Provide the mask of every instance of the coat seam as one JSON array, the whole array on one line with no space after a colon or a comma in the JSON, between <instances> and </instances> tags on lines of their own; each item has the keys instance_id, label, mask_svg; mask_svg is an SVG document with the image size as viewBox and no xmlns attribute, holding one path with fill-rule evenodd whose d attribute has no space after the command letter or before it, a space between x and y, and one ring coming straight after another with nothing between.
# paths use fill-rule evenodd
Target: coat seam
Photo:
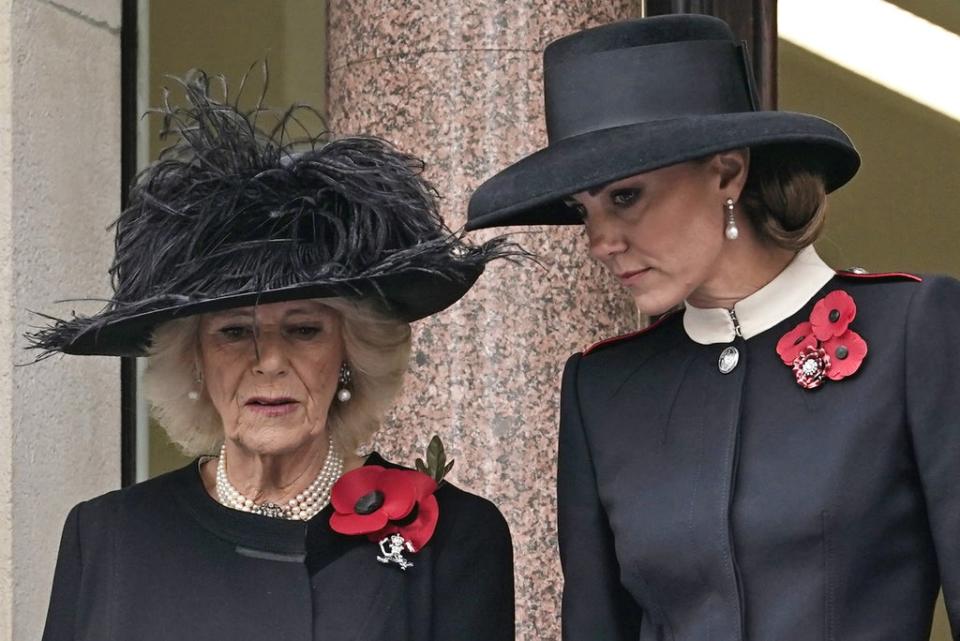
<instances>
[{"instance_id":1,"label":"coat seam","mask_svg":"<svg viewBox=\"0 0 960 641\"><path fill-rule=\"evenodd\" d=\"M110 560L112 567L112 572L111 589L114 593L109 599L110 607L110 611L107 618L109 634L108 638L112 639L116 637L115 632L115 628L117 621L117 610L119 606L119 578L120 574L118 561L120 544L118 540L120 535L121 528L112 528L111 536L113 548ZM122 509L122 505L118 505L116 509L117 513L115 516L120 517L119 513Z\"/></svg>"},{"instance_id":2,"label":"coat seam","mask_svg":"<svg viewBox=\"0 0 960 641\"><path fill-rule=\"evenodd\" d=\"M920 286L912 293L907 305L907 311L903 324L903 361L902 378L904 405L903 414L903 423L906 427L906 437L910 447L910 455L917 473L917 479L926 500L927 493L922 474L920 474L919 463L916 457L914 433L910 411L911 405L909 379L910 381L910 370L909 355L911 351L910 338L911 321L914 311L914 303L921 289L927 281L922 281Z\"/></svg>"},{"instance_id":3,"label":"coat seam","mask_svg":"<svg viewBox=\"0 0 960 641\"><path fill-rule=\"evenodd\" d=\"M74 534L76 542L77 564L78 562L79 575L76 588L80 591L83 584L83 558L81 528L80 519L83 503L76 506L76 510L74 528ZM75 636L79 636L80 623L79 610L79 593L74 607L79 611L74 613L73 618L73 632Z\"/></svg>"},{"instance_id":4,"label":"coat seam","mask_svg":"<svg viewBox=\"0 0 960 641\"><path fill-rule=\"evenodd\" d=\"M696 359L697 354L694 351L687 359L681 377L673 394L666 419L661 432L660 445L665 445L667 441L670 427L672 419L681 390L686 380L692 366Z\"/></svg>"},{"instance_id":5,"label":"coat seam","mask_svg":"<svg viewBox=\"0 0 960 641\"><path fill-rule=\"evenodd\" d=\"M823 510L821 514L821 536L824 585L824 641L834 641L834 610L835 602L833 572L833 552L830 535L830 527L829 511Z\"/></svg>"},{"instance_id":6,"label":"coat seam","mask_svg":"<svg viewBox=\"0 0 960 641\"><path fill-rule=\"evenodd\" d=\"M914 301L918 293L919 288L912 293L907 305L907 312L904 319L903 328L903 366L902 370L903 374L902 378L904 401L904 424L907 426L909 439L912 444L912 428L909 411L910 406L909 375L910 331L909 331L913 310Z\"/></svg>"},{"instance_id":7,"label":"coat seam","mask_svg":"<svg viewBox=\"0 0 960 641\"><path fill-rule=\"evenodd\" d=\"M735 479L738 472L736 462L738 455L743 406L743 389L746 382L746 374L741 374L736 402L736 410L730 430L732 434L732 443L728 447L725 455L724 466L728 473L724 490L726 500L724 510L721 531L721 540L725 541L725 551L728 562L725 569L728 577L734 583L737 620L737 639L742 641L746 638L744 634L744 606L740 581L736 564L734 549L733 524L733 506L735 487ZM739 339L742 343L743 352L746 357L746 341ZM747 367L748 362L743 362L741 368Z\"/></svg>"},{"instance_id":8,"label":"coat seam","mask_svg":"<svg viewBox=\"0 0 960 641\"><path fill-rule=\"evenodd\" d=\"M580 367L584 357L584 353L576 353L574 362L575 368L571 376L574 387L574 397L576 401L576 415L578 426L582 436L593 481L593 489L596 495L597 504L602 513L602 517L610 531L611 539L615 539L607 508L601 496L593 449L584 418L583 401L581 394L580 373ZM622 575L623 567L618 557L617 562L620 566L617 578L621 585L621 589L625 589ZM648 614L642 606L634 601L636 609L642 619ZM614 549L614 556L616 556L615 541L610 541ZM648 603L651 607L657 607L656 603Z\"/></svg>"}]
</instances>

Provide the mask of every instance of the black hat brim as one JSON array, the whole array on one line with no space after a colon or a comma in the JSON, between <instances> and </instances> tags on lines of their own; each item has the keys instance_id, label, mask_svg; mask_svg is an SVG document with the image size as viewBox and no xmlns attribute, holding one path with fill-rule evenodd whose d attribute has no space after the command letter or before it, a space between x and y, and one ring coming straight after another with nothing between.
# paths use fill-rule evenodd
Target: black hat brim
<instances>
[{"instance_id":1,"label":"black hat brim","mask_svg":"<svg viewBox=\"0 0 960 641\"><path fill-rule=\"evenodd\" d=\"M300 284L296 286L164 305L151 310L128 315L117 314L115 319L108 314L74 319L65 324L76 323L80 325L76 334L56 351L77 355L142 356L148 354L150 337L154 329L165 322L195 315L248 306L304 299L342 297L376 301L386 315L407 322L415 321L446 309L462 298L483 272L483 265L465 265L445 273L426 270L410 269L373 276L335 281Z\"/></svg>"},{"instance_id":2,"label":"black hat brim","mask_svg":"<svg viewBox=\"0 0 960 641\"><path fill-rule=\"evenodd\" d=\"M860 158L851 141L840 128L826 120L805 114L776 111L761 111L685 117L654 122L640 123L594 131L561 140L513 164L484 182L470 198L466 230L501 226L579 224L581 219L562 203L562 198L616 180L727 150L746 147L753 148L770 146L824 177L827 192L840 188L854 176L860 165Z\"/></svg>"}]
</instances>

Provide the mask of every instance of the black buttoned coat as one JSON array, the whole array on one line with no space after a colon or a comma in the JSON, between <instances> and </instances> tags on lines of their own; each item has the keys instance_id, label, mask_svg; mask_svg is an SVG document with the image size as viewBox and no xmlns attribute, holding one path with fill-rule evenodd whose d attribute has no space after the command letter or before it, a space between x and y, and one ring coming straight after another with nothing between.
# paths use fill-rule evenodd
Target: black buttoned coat
<instances>
[{"instance_id":1,"label":"black buttoned coat","mask_svg":"<svg viewBox=\"0 0 960 641\"><path fill-rule=\"evenodd\" d=\"M728 375L719 372L718 357L726 345L700 345L687 338L678 313L649 330L570 357L563 379L559 465L559 533L564 575L563 628L565 641L927 641L937 593L942 584L955 640L960 638L960 282L946 278L855 277L836 275L799 312L748 340L734 339L740 362ZM809 316L814 302L836 288L852 295L858 309L852 328L868 342L868 354L855 376L804 390L775 352L779 338Z\"/></svg>"},{"instance_id":2,"label":"black buttoned coat","mask_svg":"<svg viewBox=\"0 0 960 641\"><path fill-rule=\"evenodd\" d=\"M306 523L273 519L230 510L208 497L195 462L186 468L78 505L68 516L62 541L43 641L508 641L514 638L512 547L506 523L494 505L447 483L436 492L440 513L435 535L421 551L408 556L415 566L404 571L377 561L378 546L364 537L342 536L329 528L330 506ZM367 464L389 465L373 454Z\"/></svg>"}]
</instances>

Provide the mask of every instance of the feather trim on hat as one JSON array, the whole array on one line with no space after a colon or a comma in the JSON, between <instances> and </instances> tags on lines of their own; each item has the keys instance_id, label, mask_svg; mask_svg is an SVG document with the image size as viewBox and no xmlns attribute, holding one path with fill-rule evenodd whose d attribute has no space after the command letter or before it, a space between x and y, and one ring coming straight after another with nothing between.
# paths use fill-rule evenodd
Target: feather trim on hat
<instances>
[{"instance_id":1,"label":"feather trim on hat","mask_svg":"<svg viewBox=\"0 0 960 641\"><path fill-rule=\"evenodd\" d=\"M297 114L308 107L295 106L278 116L261 105L244 113L224 95L221 101L211 95L209 77L197 70L180 81L186 93L186 106L174 106L164 96L162 136L175 135L177 141L135 179L128 206L115 222L115 257L110 270L114 296L99 314L62 320L28 335L32 347L43 351L40 358L68 347L80 335L145 312L243 294L338 283L357 295L370 295L371 284L389 311L392 291L381 290L375 277L404 273L428 273L442 280L464 281L464 294L486 263L494 259L526 256L523 250L501 237L474 246L446 227L439 214L435 189L422 177L424 162L379 138L360 136L336 138L323 134L289 141L288 131L298 125ZM273 114L279 122L267 133L257 123Z\"/></svg>"}]
</instances>

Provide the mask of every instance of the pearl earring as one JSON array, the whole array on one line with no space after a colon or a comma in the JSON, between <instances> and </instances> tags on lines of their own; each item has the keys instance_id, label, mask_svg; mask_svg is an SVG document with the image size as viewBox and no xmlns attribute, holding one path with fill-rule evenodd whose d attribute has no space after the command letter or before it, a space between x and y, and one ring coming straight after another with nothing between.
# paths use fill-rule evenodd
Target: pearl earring
<instances>
[{"instance_id":1,"label":"pearl earring","mask_svg":"<svg viewBox=\"0 0 960 641\"><path fill-rule=\"evenodd\" d=\"M349 367L345 361L341 366L339 374L339 383L340 387L337 392L337 399L341 402L347 402L352 398L352 394L349 388L352 379L352 375Z\"/></svg>"},{"instance_id":2,"label":"pearl earring","mask_svg":"<svg viewBox=\"0 0 960 641\"><path fill-rule=\"evenodd\" d=\"M203 381L202 372L199 366L199 363L195 363L195 374L194 379L196 384L196 388L190 390L187 394L188 399L192 401L197 401L200 397L200 390L202 390Z\"/></svg>"},{"instance_id":3,"label":"pearl earring","mask_svg":"<svg viewBox=\"0 0 960 641\"><path fill-rule=\"evenodd\" d=\"M727 218L725 230L725 235L728 240L736 240L739 235L739 231L736 222L734 211L734 200L731 198L727 198L724 202L724 207L727 214Z\"/></svg>"}]
</instances>

